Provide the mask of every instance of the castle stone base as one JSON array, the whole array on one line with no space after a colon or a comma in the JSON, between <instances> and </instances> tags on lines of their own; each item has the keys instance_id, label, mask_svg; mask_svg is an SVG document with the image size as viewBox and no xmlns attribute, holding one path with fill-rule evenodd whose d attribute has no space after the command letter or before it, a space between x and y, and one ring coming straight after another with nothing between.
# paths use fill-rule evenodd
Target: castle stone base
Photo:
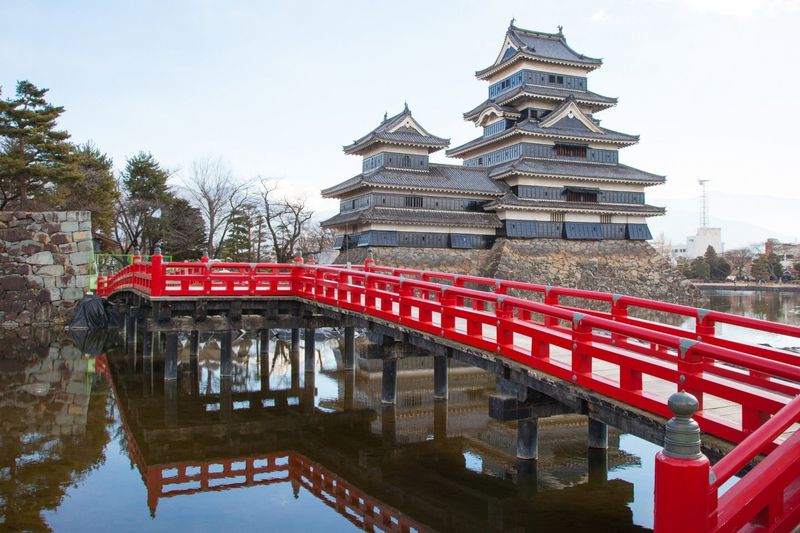
<instances>
[{"instance_id":1,"label":"castle stone base","mask_svg":"<svg viewBox=\"0 0 800 533\"><path fill-rule=\"evenodd\" d=\"M465 250L422 248L358 248L340 253L335 263L362 263L371 254L377 265L460 273L622 294L679 303L694 303L700 292L648 244L642 241L578 241L539 239L502 239L498 239L491 250Z\"/></svg>"}]
</instances>

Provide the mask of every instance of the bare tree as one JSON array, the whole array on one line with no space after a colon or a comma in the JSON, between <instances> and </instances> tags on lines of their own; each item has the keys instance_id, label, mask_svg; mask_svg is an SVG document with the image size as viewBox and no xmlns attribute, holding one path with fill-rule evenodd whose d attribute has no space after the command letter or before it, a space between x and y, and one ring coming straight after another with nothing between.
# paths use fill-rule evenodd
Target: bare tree
<instances>
[{"instance_id":1,"label":"bare tree","mask_svg":"<svg viewBox=\"0 0 800 533\"><path fill-rule=\"evenodd\" d=\"M314 213L306 207L305 199L283 197L278 200L277 195L278 183L273 180L262 180L260 194L262 202L261 208L268 240L275 254L277 262L289 262L298 248L299 242L305 226L312 217Z\"/></svg>"},{"instance_id":2,"label":"bare tree","mask_svg":"<svg viewBox=\"0 0 800 533\"><path fill-rule=\"evenodd\" d=\"M217 257L228 230L232 213L246 204L249 198L248 184L236 181L228 165L220 158L207 158L194 161L185 188L195 205L200 211L207 226L208 234L207 255L212 258Z\"/></svg>"},{"instance_id":3,"label":"bare tree","mask_svg":"<svg viewBox=\"0 0 800 533\"><path fill-rule=\"evenodd\" d=\"M725 252L724 256L731 265L738 276L742 276L748 266L752 263L754 256L753 249L746 247L744 248L729 250Z\"/></svg>"},{"instance_id":4,"label":"bare tree","mask_svg":"<svg viewBox=\"0 0 800 533\"><path fill-rule=\"evenodd\" d=\"M298 249L302 256L307 258L312 257L318 260L321 253L326 250L332 247L334 243L334 231L321 227L318 222L313 224L307 224L301 233L298 243Z\"/></svg>"}]
</instances>

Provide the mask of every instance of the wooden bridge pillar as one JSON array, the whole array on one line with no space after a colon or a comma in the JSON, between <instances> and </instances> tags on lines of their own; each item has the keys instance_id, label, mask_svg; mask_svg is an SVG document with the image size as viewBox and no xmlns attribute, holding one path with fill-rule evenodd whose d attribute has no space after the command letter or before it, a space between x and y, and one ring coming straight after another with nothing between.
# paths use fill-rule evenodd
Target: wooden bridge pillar
<instances>
[{"instance_id":1,"label":"wooden bridge pillar","mask_svg":"<svg viewBox=\"0 0 800 533\"><path fill-rule=\"evenodd\" d=\"M290 349L292 353L299 353L299 348L300 332L298 328L292 328L291 331L291 344Z\"/></svg>"},{"instance_id":2,"label":"wooden bridge pillar","mask_svg":"<svg viewBox=\"0 0 800 533\"><path fill-rule=\"evenodd\" d=\"M354 327L344 327L344 370L352 370L355 366L355 356Z\"/></svg>"},{"instance_id":3,"label":"wooden bridge pillar","mask_svg":"<svg viewBox=\"0 0 800 533\"><path fill-rule=\"evenodd\" d=\"M232 357L232 333L231 329L226 331L222 332L220 346L220 376L231 376L233 368Z\"/></svg>"},{"instance_id":4,"label":"wooden bridge pillar","mask_svg":"<svg viewBox=\"0 0 800 533\"><path fill-rule=\"evenodd\" d=\"M166 335L166 346L164 364L164 380L177 380L178 350L178 336L177 332L168 332Z\"/></svg>"},{"instance_id":5,"label":"wooden bridge pillar","mask_svg":"<svg viewBox=\"0 0 800 533\"><path fill-rule=\"evenodd\" d=\"M524 460L538 460L538 418L526 418L518 421L517 436L517 458Z\"/></svg>"},{"instance_id":6,"label":"wooden bridge pillar","mask_svg":"<svg viewBox=\"0 0 800 533\"><path fill-rule=\"evenodd\" d=\"M305 355L304 362L305 373L314 372L315 368L315 333L316 333L315 329L309 328L305 328L304 333L304 351Z\"/></svg>"},{"instance_id":7,"label":"wooden bridge pillar","mask_svg":"<svg viewBox=\"0 0 800 533\"><path fill-rule=\"evenodd\" d=\"M438 399L434 399L434 441L443 441L447 439L448 409L448 399Z\"/></svg>"},{"instance_id":8,"label":"wooden bridge pillar","mask_svg":"<svg viewBox=\"0 0 800 533\"><path fill-rule=\"evenodd\" d=\"M608 479L608 454L607 449L595 448L590 447L588 450L588 479L590 484L604 484Z\"/></svg>"},{"instance_id":9,"label":"wooden bridge pillar","mask_svg":"<svg viewBox=\"0 0 800 533\"><path fill-rule=\"evenodd\" d=\"M396 400L397 378L397 357L388 357L383 359L382 382L382 403L387 404L394 404Z\"/></svg>"},{"instance_id":10,"label":"wooden bridge pillar","mask_svg":"<svg viewBox=\"0 0 800 533\"><path fill-rule=\"evenodd\" d=\"M434 399L448 399L448 361L446 356L442 355L434 355Z\"/></svg>"},{"instance_id":11,"label":"wooden bridge pillar","mask_svg":"<svg viewBox=\"0 0 800 533\"><path fill-rule=\"evenodd\" d=\"M591 449L608 449L608 428L606 424L591 417L588 417L588 447Z\"/></svg>"},{"instance_id":12,"label":"wooden bridge pillar","mask_svg":"<svg viewBox=\"0 0 800 533\"><path fill-rule=\"evenodd\" d=\"M269 354L269 347L270 329L261 329L259 333L260 335L260 342L259 351L260 355L264 356Z\"/></svg>"}]
</instances>

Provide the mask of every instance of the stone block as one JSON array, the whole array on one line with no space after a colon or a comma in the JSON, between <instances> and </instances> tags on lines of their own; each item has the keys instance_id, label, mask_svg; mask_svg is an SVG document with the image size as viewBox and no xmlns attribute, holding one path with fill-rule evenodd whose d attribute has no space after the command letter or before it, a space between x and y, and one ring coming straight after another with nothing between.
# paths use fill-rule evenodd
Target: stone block
<instances>
[{"instance_id":1,"label":"stone block","mask_svg":"<svg viewBox=\"0 0 800 533\"><path fill-rule=\"evenodd\" d=\"M73 211L68 211L67 214L67 221L77 221L77 212Z\"/></svg>"},{"instance_id":2,"label":"stone block","mask_svg":"<svg viewBox=\"0 0 800 533\"><path fill-rule=\"evenodd\" d=\"M7 223L11 221L14 217L13 212L5 211L0 211L0 221Z\"/></svg>"},{"instance_id":3,"label":"stone block","mask_svg":"<svg viewBox=\"0 0 800 533\"><path fill-rule=\"evenodd\" d=\"M49 303L51 300L51 291L48 289L43 289L45 288L41 289L37 295L37 301L41 303Z\"/></svg>"},{"instance_id":4,"label":"stone block","mask_svg":"<svg viewBox=\"0 0 800 533\"><path fill-rule=\"evenodd\" d=\"M65 275L63 276L59 276L55 278L56 280L55 286L58 288L62 288L73 287L75 286L74 276L70 275Z\"/></svg>"},{"instance_id":5,"label":"stone block","mask_svg":"<svg viewBox=\"0 0 800 533\"><path fill-rule=\"evenodd\" d=\"M43 288L44 284L43 277L38 275L27 275L26 278L26 285L28 289L39 290Z\"/></svg>"},{"instance_id":6,"label":"stone block","mask_svg":"<svg viewBox=\"0 0 800 533\"><path fill-rule=\"evenodd\" d=\"M48 251L46 252L40 252L33 255L28 258L26 262L33 265L49 265L54 263L53 254Z\"/></svg>"},{"instance_id":7,"label":"stone block","mask_svg":"<svg viewBox=\"0 0 800 533\"><path fill-rule=\"evenodd\" d=\"M65 222L67 219L67 213L65 212L58 212L56 213L57 217L57 222Z\"/></svg>"},{"instance_id":8,"label":"stone block","mask_svg":"<svg viewBox=\"0 0 800 533\"><path fill-rule=\"evenodd\" d=\"M43 278L43 287L46 288L55 288L56 286L56 278L50 277L49 276Z\"/></svg>"},{"instance_id":9,"label":"stone block","mask_svg":"<svg viewBox=\"0 0 800 533\"><path fill-rule=\"evenodd\" d=\"M76 214L76 219L80 222L91 222L91 212L89 211L78 211Z\"/></svg>"},{"instance_id":10,"label":"stone block","mask_svg":"<svg viewBox=\"0 0 800 533\"><path fill-rule=\"evenodd\" d=\"M92 240L87 240L83 241L77 242L77 247L78 251L93 252L94 250L94 246Z\"/></svg>"},{"instance_id":11,"label":"stone block","mask_svg":"<svg viewBox=\"0 0 800 533\"><path fill-rule=\"evenodd\" d=\"M69 255L71 265L81 265L88 264L91 259L91 254L87 252L76 252Z\"/></svg>"},{"instance_id":12,"label":"stone block","mask_svg":"<svg viewBox=\"0 0 800 533\"><path fill-rule=\"evenodd\" d=\"M26 278L20 275L8 275L0 278L0 286L2 286L4 290L9 291L13 291L22 290L27 287L27 282Z\"/></svg>"},{"instance_id":13,"label":"stone block","mask_svg":"<svg viewBox=\"0 0 800 533\"><path fill-rule=\"evenodd\" d=\"M19 241L19 252L24 255L33 255L40 252L44 249L44 244L37 241L29 240Z\"/></svg>"},{"instance_id":14,"label":"stone block","mask_svg":"<svg viewBox=\"0 0 800 533\"><path fill-rule=\"evenodd\" d=\"M82 299L84 295L84 292L82 288L74 287L65 288L62 292L62 299L67 300L76 301Z\"/></svg>"},{"instance_id":15,"label":"stone block","mask_svg":"<svg viewBox=\"0 0 800 533\"><path fill-rule=\"evenodd\" d=\"M49 293L50 302L57 302L61 300L61 289L57 288L51 288L47 289Z\"/></svg>"},{"instance_id":16,"label":"stone block","mask_svg":"<svg viewBox=\"0 0 800 533\"><path fill-rule=\"evenodd\" d=\"M82 406L73 404L68 407L68 414L72 416L80 416L84 414L84 410Z\"/></svg>"},{"instance_id":17,"label":"stone block","mask_svg":"<svg viewBox=\"0 0 800 533\"><path fill-rule=\"evenodd\" d=\"M65 267L69 264L69 256L66 254L55 254L53 263L56 264L61 265Z\"/></svg>"},{"instance_id":18,"label":"stone block","mask_svg":"<svg viewBox=\"0 0 800 533\"><path fill-rule=\"evenodd\" d=\"M50 239L53 244L59 245L66 244L71 242L71 234L60 232L52 235Z\"/></svg>"},{"instance_id":19,"label":"stone block","mask_svg":"<svg viewBox=\"0 0 800 533\"><path fill-rule=\"evenodd\" d=\"M31 213L30 217L33 221L37 223L41 223L44 222L44 213L38 212L36 213Z\"/></svg>"},{"instance_id":20,"label":"stone block","mask_svg":"<svg viewBox=\"0 0 800 533\"><path fill-rule=\"evenodd\" d=\"M8 227L10 228L0 230L0 239L11 242L16 242L28 239L30 235L28 231L21 227Z\"/></svg>"},{"instance_id":21,"label":"stone block","mask_svg":"<svg viewBox=\"0 0 800 533\"><path fill-rule=\"evenodd\" d=\"M75 253L79 251L78 245L74 242L70 242L65 244L59 245L59 253L70 254Z\"/></svg>"},{"instance_id":22,"label":"stone block","mask_svg":"<svg viewBox=\"0 0 800 533\"><path fill-rule=\"evenodd\" d=\"M45 212L44 215L44 220L49 223L54 223L58 222L58 213L54 212Z\"/></svg>"},{"instance_id":23,"label":"stone block","mask_svg":"<svg viewBox=\"0 0 800 533\"><path fill-rule=\"evenodd\" d=\"M61 222L61 231L66 233L70 233L75 232L79 230L79 224L74 221Z\"/></svg>"},{"instance_id":24,"label":"stone block","mask_svg":"<svg viewBox=\"0 0 800 533\"><path fill-rule=\"evenodd\" d=\"M85 275L81 275L81 276L76 277L76 287L81 288L87 289L89 286L89 277Z\"/></svg>"},{"instance_id":25,"label":"stone block","mask_svg":"<svg viewBox=\"0 0 800 533\"><path fill-rule=\"evenodd\" d=\"M17 319L20 324L28 324L32 323L33 319L33 314L30 310L26 310L19 313Z\"/></svg>"},{"instance_id":26,"label":"stone block","mask_svg":"<svg viewBox=\"0 0 800 533\"><path fill-rule=\"evenodd\" d=\"M19 323L14 320L7 320L0 324L0 328L1 327L5 329L15 329L19 327Z\"/></svg>"},{"instance_id":27,"label":"stone block","mask_svg":"<svg viewBox=\"0 0 800 533\"><path fill-rule=\"evenodd\" d=\"M89 231L77 231L73 233L72 234L72 238L74 242L78 242L91 239L91 235Z\"/></svg>"},{"instance_id":28,"label":"stone block","mask_svg":"<svg viewBox=\"0 0 800 533\"><path fill-rule=\"evenodd\" d=\"M63 265L53 264L51 265L46 265L41 267L37 270L37 274L41 276L62 276L65 272Z\"/></svg>"},{"instance_id":29,"label":"stone block","mask_svg":"<svg viewBox=\"0 0 800 533\"><path fill-rule=\"evenodd\" d=\"M45 232L37 232L32 235L32 239L43 244L46 244L50 242L50 236Z\"/></svg>"}]
</instances>

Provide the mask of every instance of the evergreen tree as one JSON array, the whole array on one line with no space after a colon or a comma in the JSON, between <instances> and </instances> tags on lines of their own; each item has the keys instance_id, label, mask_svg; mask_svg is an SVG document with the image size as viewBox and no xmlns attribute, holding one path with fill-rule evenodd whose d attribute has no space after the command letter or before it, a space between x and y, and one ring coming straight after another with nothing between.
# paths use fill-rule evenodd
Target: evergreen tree
<instances>
[{"instance_id":1,"label":"evergreen tree","mask_svg":"<svg viewBox=\"0 0 800 533\"><path fill-rule=\"evenodd\" d=\"M44 98L49 89L40 89L28 81L19 81L16 88L16 97L0 101L0 210L15 206L26 210L32 201L41 201L52 186L70 182L80 177L73 163L73 147L68 141L70 136L68 132L56 129L56 123L65 108L51 105Z\"/></svg>"},{"instance_id":2,"label":"evergreen tree","mask_svg":"<svg viewBox=\"0 0 800 533\"><path fill-rule=\"evenodd\" d=\"M199 210L193 207L184 199L176 198L168 208L163 222L166 228L162 246L163 251L166 255L170 255L176 261L199 259L203 254L205 250L207 239L204 227L204 221Z\"/></svg>"},{"instance_id":3,"label":"evergreen tree","mask_svg":"<svg viewBox=\"0 0 800 533\"><path fill-rule=\"evenodd\" d=\"M723 258L718 255L712 246L708 246L703 258L708 267L709 275L710 279L719 281L727 278L731 272L731 265Z\"/></svg>"},{"instance_id":4,"label":"evergreen tree","mask_svg":"<svg viewBox=\"0 0 800 533\"><path fill-rule=\"evenodd\" d=\"M258 215L254 206L247 204L233 210L230 217L227 237L222 245L222 254L224 258L233 261L245 261L250 262L255 261L255 248L257 235Z\"/></svg>"},{"instance_id":5,"label":"evergreen tree","mask_svg":"<svg viewBox=\"0 0 800 533\"><path fill-rule=\"evenodd\" d=\"M74 160L79 175L78 179L64 183L58 186L53 196L53 205L64 210L88 210L92 212L92 230L101 232L109 238L112 234L114 215L115 203L119 195L116 186L116 182L113 173L113 161L90 142L83 145L77 147Z\"/></svg>"},{"instance_id":6,"label":"evergreen tree","mask_svg":"<svg viewBox=\"0 0 800 533\"><path fill-rule=\"evenodd\" d=\"M767 258L763 254L756 257L753 261L751 267L751 275L758 280L768 280L770 275L769 264Z\"/></svg>"}]
</instances>

